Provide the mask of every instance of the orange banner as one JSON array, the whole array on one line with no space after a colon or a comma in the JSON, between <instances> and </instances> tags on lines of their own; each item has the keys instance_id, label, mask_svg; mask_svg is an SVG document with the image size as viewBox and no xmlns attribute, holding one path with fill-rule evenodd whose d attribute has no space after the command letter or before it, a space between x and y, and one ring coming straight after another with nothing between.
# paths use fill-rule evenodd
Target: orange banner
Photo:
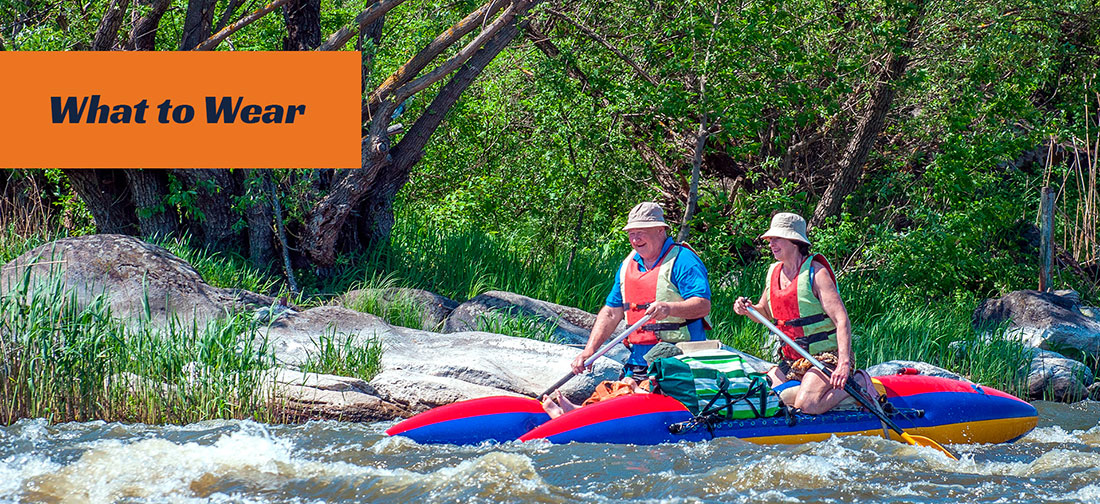
<instances>
[{"instance_id":1,"label":"orange banner","mask_svg":"<svg viewBox=\"0 0 1100 504\"><path fill-rule=\"evenodd\" d=\"M0 168L357 168L361 166L361 58L354 52L32 52L2 51L0 65L5 75L0 83Z\"/></svg>"}]
</instances>

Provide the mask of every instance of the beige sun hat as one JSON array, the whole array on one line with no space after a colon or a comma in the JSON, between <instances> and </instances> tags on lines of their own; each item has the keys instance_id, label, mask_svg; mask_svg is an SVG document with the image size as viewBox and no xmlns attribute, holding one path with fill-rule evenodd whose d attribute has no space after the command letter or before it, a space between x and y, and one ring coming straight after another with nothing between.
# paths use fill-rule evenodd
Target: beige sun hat
<instances>
[{"instance_id":1,"label":"beige sun hat","mask_svg":"<svg viewBox=\"0 0 1100 504\"><path fill-rule=\"evenodd\" d=\"M642 202L637 205L630 211L627 224L622 229L626 231L633 229L638 229L660 227L668 227L663 216L663 210L659 204L652 202Z\"/></svg>"},{"instance_id":2,"label":"beige sun hat","mask_svg":"<svg viewBox=\"0 0 1100 504\"><path fill-rule=\"evenodd\" d=\"M811 245L806 234L806 221L800 216L796 214L787 212L782 212L776 214L772 219L770 229L760 237L763 238L782 238Z\"/></svg>"}]
</instances>

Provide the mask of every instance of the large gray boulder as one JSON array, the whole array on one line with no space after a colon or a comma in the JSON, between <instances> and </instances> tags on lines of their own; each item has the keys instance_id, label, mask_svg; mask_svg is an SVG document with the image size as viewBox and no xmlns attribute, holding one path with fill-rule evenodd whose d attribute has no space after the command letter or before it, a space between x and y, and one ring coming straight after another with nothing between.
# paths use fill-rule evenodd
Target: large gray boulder
<instances>
[{"instance_id":1,"label":"large gray boulder","mask_svg":"<svg viewBox=\"0 0 1100 504\"><path fill-rule=\"evenodd\" d=\"M1027 346L1064 353L1070 351L1094 354L1100 353L1100 321L1090 315L1096 313L1094 308L1081 306L1077 295L1071 291L1060 291L1056 293L1023 290L1009 293L1000 298L986 299L979 304L973 315L974 326L980 329L988 329L1004 323L1009 324L1007 334L1021 341Z\"/></svg>"},{"instance_id":2,"label":"large gray boulder","mask_svg":"<svg viewBox=\"0 0 1100 504\"><path fill-rule=\"evenodd\" d=\"M445 322L459 303L451 299L425 290L406 288L370 288L353 290L333 300L330 304L378 315L385 313L395 314L408 310L418 313L415 322L410 320L406 327L436 331L441 330ZM367 310L368 305L377 311L372 312Z\"/></svg>"},{"instance_id":3,"label":"large gray boulder","mask_svg":"<svg viewBox=\"0 0 1100 504\"><path fill-rule=\"evenodd\" d=\"M575 348L533 340L481 332L465 332L444 334L391 326L378 317L334 306L325 306L298 312L288 311L263 330L280 366L300 366L316 348L321 337L351 338L354 345L367 345L371 339L382 343L382 372L369 383L371 393L394 408L413 413L460 400L496 395L516 395L535 396L569 372L569 365L578 352ZM599 381L617 379L622 366L614 360L603 358L598 360L592 372L575 377L561 389L570 399L581 400L587 397Z\"/></svg>"},{"instance_id":4,"label":"large gray boulder","mask_svg":"<svg viewBox=\"0 0 1100 504\"><path fill-rule=\"evenodd\" d=\"M417 412L399 403L393 403L379 397L371 386L361 379L314 373L307 373L285 368L274 368L267 385L280 411L277 416L289 421L302 421L319 418L346 421L367 421L407 417Z\"/></svg>"},{"instance_id":5,"label":"large gray boulder","mask_svg":"<svg viewBox=\"0 0 1100 504\"><path fill-rule=\"evenodd\" d=\"M579 309L556 304L513 293L501 291L491 291L477 296L455 308L445 323L444 333L479 330L489 326L501 325L500 321L506 318L523 318L546 327L560 343L575 344L585 344L596 319L595 315Z\"/></svg>"},{"instance_id":6,"label":"large gray boulder","mask_svg":"<svg viewBox=\"0 0 1100 504\"><path fill-rule=\"evenodd\" d=\"M1073 359L1100 353L1100 320L1094 307L1082 306L1076 291L1041 292L1032 290L1010 292L1001 298L983 300L974 311L973 321L976 328L985 330L1007 324L1006 336L1021 341L1030 351L1029 366L1019 372L1026 375L1029 397L1033 399L1043 398L1072 403L1088 396L1093 376L1087 365Z\"/></svg>"},{"instance_id":7,"label":"large gray boulder","mask_svg":"<svg viewBox=\"0 0 1100 504\"><path fill-rule=\"evenodd\" d=\"M268 348L273 351L278 365L286 367L297 367L302 365L312 354L316 354L322 338L335 338L341 342L350 338L353 346L367 346L372 339L384 342L394 337L397 329L376 316L359 312L336 306L323 306L302 311L288 310L279 314L276 318L265 326L258 328L261 336L265 337Z\"/></svg>"},{"instance_id":8,"label":"large gray boulder","mask_svg":"<svg viewBox=\"0 0 1100 504\"><path fill-rule=\"evenodd\" d=\"M184 323L197 322L201 324L236 310L251 309L276 304L274 298L242 290L217 288L206 284L195 269L163 248L126 235L103 234L61 239L35 248L12 260L0 270L0 293L8 292L29 275L32 284L43 285L52 278L57 278L64 290L73 292L80 307L84 307L97 296L107 294L114 316L121 318L144 318L146 300L153 323L161 324L174 316Z\"/></svg>"},{"instance_id":9,"label":"large gray boulder","mask_svg":"<svg viewBox=\"0 0 1100 504\"><path fill-rule=\"evenodd\" d=\"M1030 399L1046 399L1064 402L1074 402L1089 397L1089 386L1093 384L1094 378L1092 371L1085 364L1050 351L1039 349L1031 349L1032 355L1028 369L1023 371L1027 371L1027 378L1028 394Z\"/></svg>"},{"instance_id":10,"label":"large gray boulder","mask_svg":"<svg viewBox=\"0 0 1100 504\"><path fill-rule=\"evenodd\" d=\"M565 346L528 339L481 332L468 332L441 334L424 331L401 330L401 336L384 344L383 366L386 371L402 371L445 378L450 378L526 396L535 396L570 372L570 364L577 354L576 349ZM594 365L592 371L575 377L560 389L571 400L584 400L600 381L617 379L623 369L619 362L602 357Z\"/></svg>"}]
</instances>

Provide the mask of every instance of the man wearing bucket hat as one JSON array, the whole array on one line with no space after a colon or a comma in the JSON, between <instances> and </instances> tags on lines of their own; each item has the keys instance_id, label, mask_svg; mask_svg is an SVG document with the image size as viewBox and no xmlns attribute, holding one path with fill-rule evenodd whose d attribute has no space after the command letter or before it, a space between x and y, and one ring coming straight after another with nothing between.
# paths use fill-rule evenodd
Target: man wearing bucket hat
<instances>
[{"instance_id":1,"label":"man wearing bucket hat","mask_svg":"<svg viewBox=\"0 0 1100 504\"><path fill-rule=\"evenodd\" d=\"M646 374L647 366L644 355L660 342L700 341L706 339L705 331L710 329L708 317L711 306L711 294L706 269L696 253L685 244L675 243L668 235L668 226L664 219L663 210L657 203L643 202L633 208L624 227L633 250L622 262L610 293L598 315L585 348L572 364L574 372L579 373L585 369L584 363L608 338L625 316L628 324L633 324L647 313L652 315L651 321L629 336L626 342L631 350L623 375L639 377Z\"/></svg>"},{"instance_id":2,"label":"man wearing bucket hat","mask_svg":"<svg viewBox=\"0 0 1100 504\"><path fill-rule=\"evenodd\" d=\"M780 349L779 364L768 373L774 386L789 380L802 380L792 406L810 414L821 414L831 409L848 395L843 389L846 380L853 372L852 366L850 321L837 287L835 275L824 255L810 253L805 220L797 214L783 212L773 216L770 229L760 237L768 240L770 249L777 261L771 267L765 281L764 291L758 303L754 305L745 297L739 297L734 304L735 314L748 315L747 307L751 306L761 313L772 318L783 332L832 370L831 380L822 372L813 368L793 349L786 344Z\"/></svg>"}]
</instances>

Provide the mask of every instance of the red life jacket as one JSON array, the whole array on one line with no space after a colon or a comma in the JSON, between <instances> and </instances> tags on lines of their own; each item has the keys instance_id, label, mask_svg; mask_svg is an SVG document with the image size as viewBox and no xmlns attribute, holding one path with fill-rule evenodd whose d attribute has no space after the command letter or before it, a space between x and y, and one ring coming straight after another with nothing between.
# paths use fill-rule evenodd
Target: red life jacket
<instances>
[{"instance_id":1,"label":"red life jacket","mask_svg":"<svg viewBox=\"0 0 1100 504\"><path fill-rule=\"evenodd\" d=\"M641 271L641 265L634 259L636 252L627 256L620 269L620 282L627 324L633 324L642 318L649 306L655 301L676 302L684 300L676 286L671 283L671 272L682 247L691 248L685 244L674 243L657 262L656 266L646 271ZM692 338L686 326L694 321L675 317L669 317L661 321L654 321L643 326L627 337L627 343L649 345L664 341L673 342L688 341ZM704 329L710 329L708 318L703 317Z\"/></svg>"},{"instance_id":2,"label":"red life jacket","mask_svg":"<svg viewBox=\"0 0 1100 504\"><path fill-rule=\"evenodd\" d=\"M777 262L773 265L769 275L769 299L771 311L778 327L788 336L812 355L837 349L835 325L826 315L820 301L812 292L813 274L812 265L815 260L823 263L835 282L835 274L825 257L819 254L815 254L806 259L800 268L799 274L783 290L779 287L782 264ZM786 360L797 360L802 356L787 344L782 346L782 358Z\"/></svg>"}]
</instances>

